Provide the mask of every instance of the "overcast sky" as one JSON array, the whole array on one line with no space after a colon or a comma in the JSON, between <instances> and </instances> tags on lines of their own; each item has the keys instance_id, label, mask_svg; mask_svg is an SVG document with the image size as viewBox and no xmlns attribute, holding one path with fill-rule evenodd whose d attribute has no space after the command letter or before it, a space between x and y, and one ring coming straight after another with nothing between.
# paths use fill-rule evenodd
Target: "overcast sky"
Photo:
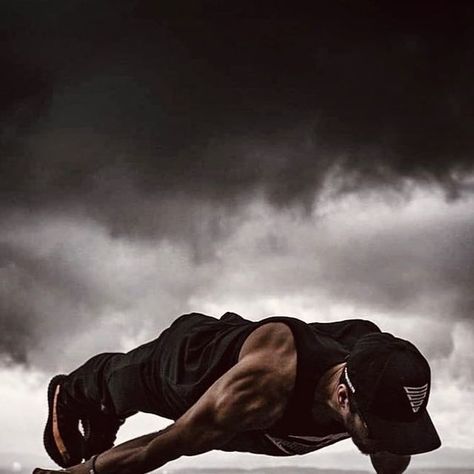
<instances>
[{"instance_id":1,"label":"overcast sky","mask_svg":"<svg viewBox=\"0 0 474 474\"><path fill-rule=\"evenodd\" d=\"M0 390L7 396L0 412L2 450L40 453L47 379L58 372L68 372L97 352L127 350L154 337L182 312L199 311L218 316L230 310L255 320L279 313L318 322L363 316L376 322L383 329L413 341L430 360L433 370L432 415L446 447L469 447L474 436L472 405L474 401L474 208L473 51L472 6L439 2L392 7L374 2L332 2L312 15L258 1L259 7L209 5L164 10L157 2L130 0L28 2L29 0L1 1L0 152ZM141 418L133 430L153 429L155 421Z\"/></svg>"}]
</instances>

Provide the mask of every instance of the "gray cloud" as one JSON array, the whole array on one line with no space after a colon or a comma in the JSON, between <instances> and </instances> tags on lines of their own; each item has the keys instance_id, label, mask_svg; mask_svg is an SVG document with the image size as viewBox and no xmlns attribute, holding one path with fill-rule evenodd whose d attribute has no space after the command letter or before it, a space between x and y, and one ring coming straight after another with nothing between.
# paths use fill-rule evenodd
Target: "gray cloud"
<instances>
[{"instance_id":1,"label":"gray cloud","mask_svg":"<svg viewBox=\"0 0 474 474\"><path fill-rule=\"evenodd\" d=\"M198 274L200 260L196 258L197 247L204 246L204 237L208 235L205 221L202 235L196 230L196 241L193 248L178 240L147 241L114 236L93 220L62 215L35 214L10 218L0 232L0 360L8 364L24 364L38 368L52 370L66 370L97 352L120 350L154 337L178 315L193 309L189 299L200 287L209 283L212 275Z\"/></svg>"},{"instance_id":2,"label":"gray cloud","mask_svg":"<svg viewBox=\"0 0 474 474\"><path fill-rule=\"evenodd\" d=\"M236 238L230 239L219 249L216 261L207 271L220 274L220 279L199 297L200 302L214 301L214 306L223 309L229 300L243 302L247 310L256 304L261 314L286 312L291 315L301 315L311 320L322 320L361 316L376 320L384 328L416 341L430 359L458 360L469 355L468 344L464 343L461 349L457 345L459 326L472 338L473 309L472 304L472 263L474 259L474 229L470 217L473 212L473 199L448 204L434 194L418 194L410 200L389 204L382 202L379 195L362 199L344 199L337 204L333 202L309 219L290 213L276 214L260 211L248 218ZM454 364L463 369L452 370L451 375L462 373L473 379L474 373L466 370L467 364Z\"/></svg>"},{"instance_id":3,"label":"gray cloud","mask_svg":"<svg viewBox=\"0 0 474 474\"><path fill-rule=\"evenodd\" d=\"M45 369L67 369L99 351L124 349L152 338L180 313L197 310L217 315L233 309L255 319L272 314L285 314L323 321L357 316L373 319L383 328L416 342L430 360L442 360L452 368L450 377L474 377L465 361L470 350L461 337L460 326L467 335L472 322L471 289L474 230L468 217L472 214L472 199L448 203L429 191L391 205L381 202L378 196L328 202L311 216L291 211L277 211L256 201L231 223L232 232L220 231L215 242L208 243L209 227L203 224L202 234L197 233L208 253L202 259L182 240L149 240L111 235L106 227L89 220L47 215L12 219L0 234L1 250L1 351L11 362L27 364Z\"/></svg>"},{"instance_id":4,"label":"gray cloud","mask_svg":"<svg viewBox=\"0 0 474 474\"><path fill-rule=\"evenodd\" d=\"M48 351L48 341L56 339L67 339L79 329L91 324L105 303L101 288L92 285L88 279L76 274L72 268L68 270L67 266L73 263L77 267L81 265L80 261L73 257L68 259L67 255L61 254L42 256L31 250L20 249L14 244L7 245L3 244L0 250L2 262L0 272L2 283L0 294L0 318L2 329L2 337L0 341L0 352L6 355L6 363L29 363L31 353L39 348Z\"/></svg>"},{"instance_id":5,"label":"gray cloud","mask_svg":"<svg viewBox=\"0 0 474 474\"><path fill-rule=\"evenodd\" d=\"M334 292L344 297L360 299L368 298L375 304L379 303L386 308L401 308L415 305L436 316L449 318L455 315L462 318L472 318L474 311L472 293L474 250L474 224L468 220L464 222L451 222L447 219L432 224L408 223L411 227L400 228L400 222L379 230L371 236L361 235L353 237L344 249L328 258L326 276L327 285L333 288Z\"/></svg>"}]
</instances>

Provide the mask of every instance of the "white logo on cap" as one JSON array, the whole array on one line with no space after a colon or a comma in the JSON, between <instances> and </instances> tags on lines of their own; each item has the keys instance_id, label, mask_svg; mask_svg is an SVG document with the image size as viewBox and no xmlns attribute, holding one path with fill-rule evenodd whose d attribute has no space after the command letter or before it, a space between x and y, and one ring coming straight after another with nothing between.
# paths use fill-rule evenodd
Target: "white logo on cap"
<instances>
[{"instance_id":1,"label":"white logo on cap","mask_svg":"<svg viewBox=\"0 0 474 474\"><path fill-rule=\"evenodd\" d=\"M411 406L414 413L417 413L422 405L426 397L428 390L428 382L425 385L417 387L404 386L404 389L408 397Z\"/></svg>"},{"instance_id":2,"label":"white logo on cap","mask_svg":"<svg viewBox=\"0 0 474 474\"><path fill-rule=\"evenodd\" d=\"M344 374L349 387L353 393L355 393L355 389L349 377L347 369L347 365L344 369Z\"/></svg>"}]
</instances>

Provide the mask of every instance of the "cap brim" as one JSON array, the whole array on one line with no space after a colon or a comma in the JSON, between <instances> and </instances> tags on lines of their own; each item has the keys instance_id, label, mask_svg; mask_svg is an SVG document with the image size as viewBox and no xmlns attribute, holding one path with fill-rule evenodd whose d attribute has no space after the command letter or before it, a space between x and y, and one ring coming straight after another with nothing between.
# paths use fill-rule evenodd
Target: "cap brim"
<instances>
[{"instance_id":1,"label":"cap brim","mask_svg":"<svg viewBox=\"0 0 474 474\"><path fill-rule=\"evenodd\" d=\"M428 452L436 449L441 446L441 441L429 415L425 409L424 411L416 421L410 422L398 422L388 421L372 415L368 414L364 417L369 429L370 437L380 441L384 447L384 450L394 454L403 455L413 455Z\"/></svg>"}]
</instances>

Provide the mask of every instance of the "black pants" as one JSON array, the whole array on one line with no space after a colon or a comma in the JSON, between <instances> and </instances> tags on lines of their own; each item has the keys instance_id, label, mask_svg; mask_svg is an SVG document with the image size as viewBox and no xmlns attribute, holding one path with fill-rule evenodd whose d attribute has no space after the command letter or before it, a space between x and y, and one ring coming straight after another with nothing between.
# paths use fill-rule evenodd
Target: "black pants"
<instances>
[{"instance_id":1,"label":"black pants","mask_svg":"<svg viewBox=\"0 0 474 474\"><path fill-rule=\"evenodd\" d=\"M104 353L93 357L80 367L68 375L63 387L67 397L78 409L87 413L100 412L124 418L139 411L158 415L166 418L175 420L194 404L209 386L237 362L240 348L246 338L258 323L248 321L232 313L227 313L219 319L197 313L191 313L178 318L155 339L127 353Z\"/></svg>"},{"instance_id":2,"label":"black pants","mask_svg":"<svg viewBox=\"0 0 474 474\"><path fill-rule=\"evenodd\" d=\"M159 338L126 353L104 353L94 356L81 366L69 374L62 386L68 399L80 412L88 414L100 413L125 418L139 411L156 413L157 403L156 397L152 395L148 380L153 377L153 369L156 357L160 347Z\"/></svg>"}]
</instances>

